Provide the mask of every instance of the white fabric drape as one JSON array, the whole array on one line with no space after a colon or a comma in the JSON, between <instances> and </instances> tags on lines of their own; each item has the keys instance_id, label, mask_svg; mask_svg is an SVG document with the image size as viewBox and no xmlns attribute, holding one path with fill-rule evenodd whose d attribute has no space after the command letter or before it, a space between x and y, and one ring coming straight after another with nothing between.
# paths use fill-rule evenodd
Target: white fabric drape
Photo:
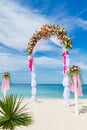
<instances>
[{"instance_id":1,"label":"white fabric drape","mask_svg":"<svg viewBox=\"0 0 87 130\"><path fill-rule=\"evenodd\" d=\"M36 76L35 71L34 62L33 64L31 74L31 81L32 93L31 101L33 102L37 101L36 90Z\"/></svg>"},{"instance_id":2,"label":"white fabric drape","mask_svg":"<svg viewBox=\"0 0 87 130\"><path fill-rule=\"evenodd\" d=\"M33 49L33 53L31 54L34 54L39 50L40 46L44 43L44 39L43 38L39 40ZM50 37L50 40L54 43L59 46L63 46L61 44L61 39L60 41L56 35L54 35Z\"/></svg>"},{"instance_id":3,"label":"white fabric drape","mask_svg":"<svg viewBox=\"0 0 87 130\"><path fill-rule=\"evenodd\" d=\"M62 83L64 87L64 91L63 95L64 99L64 105L70 105L69 98L70 93L69 88L69 78L67 74L68 73L64 74L63 82ZM37 99L36 94L36 77L34 65L33 63L33 68L31 74L31 80L32 94L31 100L34 101L38 100ZM66 52L67 51L65 47L61 44L62 41L58 39L58 37L54 35L50 37L50 40L57 45L63 48L63 52ZM44 40L43 37L42 39L38 41L38 42L33 49L32 55L36 53L39 49L42 44L43 44ZM67 72L69 69L69 55L66 55L66 60ZM30 55L28 58L30 59Z\"/></svg>"},{"instance_id":4,"label":"white fabric drape","mask_svg":"<svg viewBox=\"0 0 87 130\"><path fill-rule=\"evenodd\" d=\"M54 35L50 37L50 40L54 43L59 46L63 46L61 44L61 39L60 41L56 35Z\"/></svg>"},{"instance_id":5,"label":"white fabric drape","mask_svg":"<svg viewBox=\"0 0 87 130\"><path fill-rule=\"evenodd\" d=\"M71 105L70 104L69 98L70 96L70 87L69 89L70 85L69 78L66 71L66 74L62 74L64 75L63 82L62 83L64 87L64 91L63 94L64 100L63 104L67 106ZM66 55L66 63L67 71L69 70L69 55ZM66 48L63 47L63 53L67 51ZM63 65L64 65L64 64L63 63Z\"/></svg>"},{"instance_id":6,"label":"white fabric drape","mask_svg":"<svg viewBox=\"0 0 87 130\"><path fill-rule=\"evenodd\" d=\"M43 44L44 40L43 38L39 40L33 49L33 53L31 54L35 54L39 49L42 44Z\"/></svg>"},{"instance_id":7,"label":"white fabric drape","mask_svg":"<svg viewBox=\"0 0 87 130\"><path fill-rule=\"evenodd\" d=\"M68 75L66 74L65 73L62 84L64 85L62 86L69 87L70 84Z\"/></svg>"}]
</instances>

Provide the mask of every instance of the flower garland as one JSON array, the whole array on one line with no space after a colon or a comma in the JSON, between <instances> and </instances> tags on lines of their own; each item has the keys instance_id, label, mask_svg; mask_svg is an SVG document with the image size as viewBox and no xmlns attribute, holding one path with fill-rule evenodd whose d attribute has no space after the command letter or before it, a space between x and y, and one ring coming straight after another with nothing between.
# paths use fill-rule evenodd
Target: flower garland
<instances>
[{"instance_id":1,"label":"flower garland","mask_svg":"<svg viewBox=\"0 0 87 130\"><path fill-rule=\"evenodd\" d=\"M81 72L80 67L78 66L73 65L68 72L68 75L71 76L74 74L80 74Z\"/></svg>"},{"instance_id":2,"label":"flower garland","mask_svg":"<svg viewBox=\"0 0 87 130\"><path fill-rule=\"evenodd\" d=\"M5 72L3 75L3 79L4 78L10 79L10 73L9 72Z\"/></svg>"},{"instance_id":3,"label":"flower garland","mask_svg":"<svg viewBox=\"0 0 87 130\"><path fill-rule=\"evenodd\" d=\"M33 35L30 39L28 43L27 51L28 55L32 54L33 49L39 40L42 38L46 39L51 37L52 35L56 35L58 38L59 39L63 42L59 43L61 44L67 49L71 49L72 47L72 42L71 38L67 36L67 33L64 28L62 28L58 25L49 25L45 24L47 25L42 26L40 30L39 31L35 31L37 32L33 34Z\"/></svg>"}]
</instances>

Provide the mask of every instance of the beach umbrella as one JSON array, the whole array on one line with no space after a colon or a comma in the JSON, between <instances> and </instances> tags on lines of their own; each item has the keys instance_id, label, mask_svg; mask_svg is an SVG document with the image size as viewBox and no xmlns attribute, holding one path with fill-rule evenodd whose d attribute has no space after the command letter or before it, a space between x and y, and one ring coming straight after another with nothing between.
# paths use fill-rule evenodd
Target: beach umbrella
<instances>
[{"instance_id":1,"label":"beach umbrella","mask_svg":"<svg viewBox=\"0 0 87 130\"><path fill-rule=\"evenodd\" d=\"M10 73L9 72L5 72L3 75L2 82L2 91L4 94L4 99L6 96L6 90L7 92L10 88Z\"/></svg>"},{"instance_id":2,"label":"beach umbrella","mask_svg":"<svg viewBox=\"0 0 87 130\"><path fill-rule=\"evenodd\" d=\"M80 67L75 65L73 65L70 69L68 73L70 75L71 79L71 84L70 91L74 93L75 97L75 112L78 116L79 114L79 108L78 103L79 105L78 100L78 96L82 96L83 95L82 92L82 82L81 78L82 80L81 75Z\"/></svg>"}]
</instances>

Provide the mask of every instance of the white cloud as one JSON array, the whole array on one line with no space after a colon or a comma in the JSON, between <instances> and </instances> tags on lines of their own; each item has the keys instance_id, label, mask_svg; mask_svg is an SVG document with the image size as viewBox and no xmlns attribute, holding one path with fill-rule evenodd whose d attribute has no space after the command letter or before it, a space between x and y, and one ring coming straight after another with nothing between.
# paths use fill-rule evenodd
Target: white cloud
<instances>
[{"instance_id":1,"label":"white cloud","mask_svg":"<svg viewBox=\"0 0 87 130\"><path fill-rule=\"evenodd\" d=\"M78 55L82 53L84 51L82 49L78 48L74 49L72 49L70 50L70 54L74 55L72 54Z\"/></svg>"},{"instance_id":2,"label":"white cloud","mask_svg":"<svg viewBox=\"0 0 87 130\"><path fill-rule=\"evenodd\" d=\"M6 45L16 49L23 50L21 49L26 49L28 42L29 39L35 31L36 30L37 30L43 25L49 23L51 23L51 20L53 16L51 17L47 17L47 18L42 15L40 15L38 11L34 11L30 9L27 9L10 0L8 0L8 2L5 1L7 0L2 0L4 1L0 1L0 33L0 42L1 42ZM57 23L64 27L70 32L77 26L77 23L79 27L80 26L84 25L85 28L87 22L77 18L67 16L67 18L62 18L62 20L57 20ZM51 45L45 46L43 44L43 48L40 49L45 50L51 50L53 49L49 46ZM53 19L52 22L53 24Z\"/></svg>"},{"instance_id":3,"label":"white cloud","mask_svg":"<svg viewBox=\"0 0 87 130\"><path fill-rule=\"evenodd\" d=\"M80 18L78 18L77 21L77 25L85 30L87 30L87 20L84 20Z\"/></svg>"},{"instance_id":4,"label":"white cloud","mask_svg":"<svg viewBox=\"0 0 87 130\"><path fill-rule=\"evenodd\" d=\"M47 17L47 18L42 15L40 15L38 11L34 11L30 9L27 9L10 0L6 1L8 0L1 0L0 3L0 42L1 42L6 45L20 50L22 49L26 49L27 45L29 39L35 31L36 30L37 30L44 24L51 23L51 20L53 16L51 17ZM60 18L63 20L57 20L57 23L64 27L70 32L77 27L82 27L82 28L87 30L87 21L84 20L76 17L73 17L67 16L67 19L66 17ZM45 46L43 46L43 50L45 48L45 49L49 48L49 46L45 47ZM54 21L56 21L55 18ZM53 19L52 22L53 24Z\"/></svg>"},{"instance_id":5,"label":"white cloud","mask_svg":"<svg viewBox=\"0 0 87 130\"><path fill-rule=\"evenodd\" d=\"M79 62L78 65L79 65L81 69L83 69L87 70L87 64L83 62Z\"/></svg>"},{"instance_id":6,"label":"white cloud","mask_svg":"<svg viewBox=\"0 0 87 130\"><path fill-rule=\"evenodd\" d=\"M81 19L83 18L78 17L74 16L76 17L72 16L66 16L68 17L63 17L61 21L61 19L56 22L57 23L58 21L58 25L59 24L66 29L67 32L68 30L68 33L72 33L75 29L81 28L85 30L87 30L87 20Z\"/></svg>"},{"instance_id":7,"label":"white cloud","mask_svg":"<svg viewBox=\"0 0 87 130\"><path fill-rule=\"evenodd\" d=\"M49 58L44 56L43 57L35 58L35 64L41 66L43 66L47 68L55 68L56 69L58 67L62 67L63 65L62 60Z\"/></svg>"},{"instance_id":8,"label":"white cloud","mask_svg":"<svg viewBox=\"0 0 87 130\"><path fill-rule=\"evenodd\" d=\"M26 70L27 67L28 69L28 58L24 56L20 56L14 55L7 53L2 53L4 54L0 53L0 72L10 71L11 72ZM36 58L38 57L33 58L36 60L34 60L35 66L40 66L53 69L55 68L55 69L59 67L62 67L63 65L62 60L58 59L54 59L43 56L41 57Z\"/></svg>"},{"instance_id":9,"label":"white cloud","mask_svg":"<svg viewBox=\"0 0 87 130\"><path fill-rule=\"evenodd\" d=\"M43 17L45 16L40 15L37 13L32 11L32 10L24 8L19 5L18 6L15 2L8 0L8 2L5 1L7 0L2 0L4 1L0 1L0 32L1 30L0 35L0 42L1 42L8 46L18 49L26 49L28 40L33 33L44 24L48 23L49 21L45 18Z\"/></svg>"},{"instance_id":10,"label":"white cloud","mask_svg":"<svg viewBox=\"0 0 87 130\"><path fill-rule=\"evenodd\" d=\"M14 71L12 72L22 70L27 68L28 66L28 62L27 57L21 56L12 55L8 53L9 54L5 53L2 53L4 54L0 53L0 72L10 71L10 72Z\"/></svg>"},{"instance_id":11,"label":"white cloud","mask_svg":"<svg viewBox=\"0 0 87 130\"><path fill-rule=\"evenodd\" d=\"M39 29L42 25L49 23L55 23L56 19L52 20L53 19L50 15L50 17L45 17L42 15L40 15L38 11L35 11L31 9L27 9L10 0L8 0L8 2L5 1L7 0L2 0L4 1L0 1L0 33L0 42L2 42L4 44L13 48L20 49L18 50L26 49L28 42L29 39L35 31ZM58 19L57 22L57 24L59 24L64 27L69 31L69 34L75 27L76 29L77 23L80 27L82 23L81 20L81 19L76 18L67 16L67 19L66 17L60 18L63 20ZM43 50L46 49L48 49L49 51L50 46L48 45L47 47L43 46ZM85 24L87 23L84 20Z\"/></svg>"},{"instance_id":12,"label":"white cloud","mask_svg":"<svg viewBox=\"0 0 87 130\"><path fill-rule=\"evenodd\" d=\"M26 49L28 40L32 34L44 24L51 23L51 20L53 16L47 19L47 18L41 15L37 12L30 9L23 8L23 7L10 0L6 1L8 0L0 0L0 42L10 47L21 50L24 49ZM11 71L16 71L25 68L27 65L27 60L25 57L12 55L8 54L1 55L0 53L0 71L6 71L6 69L10 70ZM87 21L83 20L79 18L71 17L68 16L67 18L60 18L63 20L57 20L57 23L61 25L62 25L70 32L77 27L82 27L83 29L87 29ZM40 65L51 68L60 67L61 67L63 63L62 62L64 61L45 57L40 57L35 59L35 63L38 65ZM77 61L78 61L78 65L79 63L85 70L87 66L86 65L83 61L86 59L80 55L80 50L78 49L70 52L73 54L73 58L72 56L70 56L72 60L73 63L77 63ZM44 44L44 42L41 48L40 46L40 50L53 50L53 47L49 44ZM79 60L76 60L79 58L75 56L74 55L75 54L79 55L80 59L81 57L83 58L82 62ZM53 24L53 19L52 22Z\"/></svg>"},{"instance_id":13,"label":"white cloud","mask_svg":"<svg viewBox=\"0 0 87 130\"><path fill-rule=\"evenodd\" d=\"M78 65L81 69L86 70L87 70L87 59L85 58L87 55L87 53L86 53L82 51L84 50L80 49L76 48L78 49L71 50L70 55L70 65Z\"/></svg>"},{"instance_id":14,"label":"white cloud","mask_svg":"<svg viewBox=\"0 0 87 130\"><path fill-rule=\"evenodd\" d=\"M78 17L83 14L87 12L87 8L85 8L82 10L77 14L76 15L75 17Z\"/></svg>"}]
</instances>

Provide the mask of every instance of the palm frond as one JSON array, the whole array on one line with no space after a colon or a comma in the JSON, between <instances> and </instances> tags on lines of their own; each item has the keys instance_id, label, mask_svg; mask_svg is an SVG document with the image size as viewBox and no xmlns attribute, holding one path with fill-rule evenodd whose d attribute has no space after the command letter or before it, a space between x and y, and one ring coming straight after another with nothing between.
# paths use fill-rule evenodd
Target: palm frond
<instances>
[{"instance_id":1,"label":"palm frond","mask_svg":"<svg viewBox=\"0 0 87 130\"><path fill-rule=\"evenodd\" d=\"M24 110L28 109L26 108L27 106L26 104L21 106L22 100L23 102L23 97L17 98L17 96L15 95L9 95L11 96L7 96L7 97L2 99L1 101L0 99L0 110L2 115L0 117L0 128L4 129L2 130L7 129L13 130L17 127L15 126L22 126L20 125L26 126L31 124L32 122L32 118L31 114L27 113L29 112L24 112Z\"/></svg>"}]
</instances>

